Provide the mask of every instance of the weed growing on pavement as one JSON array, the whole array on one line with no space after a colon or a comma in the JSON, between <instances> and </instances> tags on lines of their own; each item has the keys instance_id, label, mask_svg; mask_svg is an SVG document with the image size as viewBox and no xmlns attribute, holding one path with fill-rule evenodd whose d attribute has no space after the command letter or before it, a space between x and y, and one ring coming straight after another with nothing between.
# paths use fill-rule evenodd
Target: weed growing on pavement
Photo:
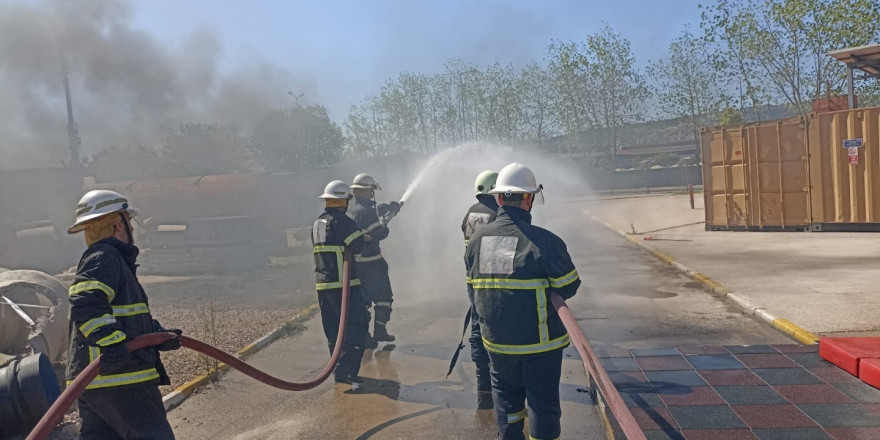
<instances>
[{"instance_id":1,"label":"weed growing on pavement","mask_svg":"<svg viewBox=\"0 0 880 440\"><path fill-rule=\"evenodd\" d=\"M201 322L202 337L204 341L212 345L216 346L218 342L217 324L218 318L218 308L215 302L212 301L207 304L201 305L197 307L197 313ZM220 378L219 365L219 361L209 356L203 354L199 354L200 363L206 374L210 382L216 382Z\"/></svg>"}]
</instances>

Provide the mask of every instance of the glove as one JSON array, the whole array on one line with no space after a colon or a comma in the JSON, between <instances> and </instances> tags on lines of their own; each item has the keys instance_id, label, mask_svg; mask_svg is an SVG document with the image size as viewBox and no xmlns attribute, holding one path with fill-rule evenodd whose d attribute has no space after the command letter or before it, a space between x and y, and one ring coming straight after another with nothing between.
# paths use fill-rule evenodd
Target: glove
<instances>
[{"instance_id":1,"label":"glove","mask_svg":"<svg viewBox=\"0 0 880 440\"><path fill-rule=\"evenodd\" d=\"M402 205L401 203L394 201L392 201L388 203L388 208L389 212L391 212L396 215L400 210Z\"/></svg>"},{"instance_id":2,"label":"glove","mask_svg":"<svg viewBox=\"0 0 880 440\"><path fill-rule=\"evenodd\" d=\"M161 344L156 346L157 350L162 351L171 351L179 349L181 346L181 341L179 337L174 337ZM162 327L157 320L153 320L153 326L155 332L169 332L174 333L178 336L182 335L183 331L180 329L166 329Z\"/></svg>"},{"instance_id":3,"label":"glove","mask_svg":"<svg viewBox=\"0 0 880 440\"><path fill-rule=\"evenodd\" d=\"M130 353L124 342L120 342L109 346L102 349L100 358L101 360L101 374L112 374L125 366L130 357Z\"/></svg>"}]
</instances>

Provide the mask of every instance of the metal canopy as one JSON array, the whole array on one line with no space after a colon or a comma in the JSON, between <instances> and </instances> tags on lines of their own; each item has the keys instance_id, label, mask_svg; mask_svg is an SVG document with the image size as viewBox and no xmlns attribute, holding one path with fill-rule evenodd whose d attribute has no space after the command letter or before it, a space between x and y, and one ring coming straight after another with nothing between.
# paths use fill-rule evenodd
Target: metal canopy
<instances>
[{"instance_id":1,"label":"metal canopy","mask_svg":"<svg viewBox=\"0 0 880 440\"><path fill-rule=\"evenodd\" d=\"M855 107L854 98L854 81L872 78L880 79L880 44L845 49L829 52L828 55L846 64L848 107L851 109ZM857 77L854 76L854 70L864 71L864 75Z\"/></svg>"}]
</instances>

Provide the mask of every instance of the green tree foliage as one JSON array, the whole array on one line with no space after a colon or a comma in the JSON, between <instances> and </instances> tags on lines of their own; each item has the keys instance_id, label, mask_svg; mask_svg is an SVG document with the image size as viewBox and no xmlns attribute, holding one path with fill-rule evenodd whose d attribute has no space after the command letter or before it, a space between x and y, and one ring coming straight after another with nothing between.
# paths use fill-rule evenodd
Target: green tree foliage
<instances>
[{"instance_id":1,"label":"green tree foliage","mask_svg":"<svg viewBox=\"0 0 880 440\"><path fill-rule=\"evenodd\" d=\"M725 107L722 111L719 117L719 124L723 126L741 124L744 122L741 112L731 107Z\"/></svg>"},{"instance_id":2,"label":"green tree foliage","mask_svg":"<svg viewBox=\"0 0 880 440\"><path fill-rule=\"evenodd\" d=\"M704 9L701 25L706 34L706 41L714 44L719 54L713 66L726 73L731 82L741 85L743 100L755 108L763 104L785 102L796 112L803 114L810 112L812 101L827 95L840 95L844 88L844 66L827 55L832 50L868 44L880 37L880 5L874 0L719 0L715 4Z\"/></svg>"},{"instance_id":3,"label":"green tree foliage","mask_svg":"<svg viewBox=\"0 0 880 440\"><path fill-rule=\"evenodd\" d=\"M303 171L308 169L329 167L337 163L342 154L344 140L341 129L330 120L325 107L318 105L272 111L256 124L251 141L258 160L267 171L275 172L284 171Z\"/></svg>"},{"instance_id":4,"label":"green tree foliage","mask_svg":"<svg viewBox=\"0 0 880 440\"><path fill-rule=\"evenodd\" d=\"M86 165L89 172L98 182L125 181L170 177L174 175L168 167L168 161L161 156L160 151L140 146L127 148L112 146L93 155L88 161Z\"/></svg>"}]
</instances>

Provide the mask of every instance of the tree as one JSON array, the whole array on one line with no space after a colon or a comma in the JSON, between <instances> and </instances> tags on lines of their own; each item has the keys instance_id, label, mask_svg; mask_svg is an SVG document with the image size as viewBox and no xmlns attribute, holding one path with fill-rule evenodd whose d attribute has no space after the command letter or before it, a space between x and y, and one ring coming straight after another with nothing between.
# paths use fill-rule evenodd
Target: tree
<instances>
[{"instance_id":1,"label":"tree","mask_svg":"<svg viewBox=\"0 0 880 440\"><path fill-rule=\"evenodd\" d=\"M741 95L755 107L765 103L786 102L793 111L803 114L810 112L812 101L831 94L836 95L844 91L844 66L827 55L832 50L868 44L880 35L880 5L874 0L719 0L716 4L703 12L701 25L705 32L707 41L716 44L720 55L716 60L715 67L726 72L734 82L746 85Z\"/></svg>"},{"instance_id":2,"label":"tree","mask_svg":"<svg viewBox=\"0 0 880 440\"><path fill-rule=\"evenodd\" d=\"M287 171L303 171L308 168L324 168L337 164L342 154L344 141L341 130L329 117L325 107L318 105L272 111L256 124L252 138L253 148L258 154L258 159L265 169L272 172Z\"/></svg>"},{"instance_id":3,"label":"tree","mask_svg":"<svg viewBox=\"0 0 880 440\"><path fill-rule=\"evenodd\" d=\"M166 177L172 177L174 174L169 165L167 160L161 156L159 151L147 148L142 146L125 148L116 146L112 146L92 155L86 164L88 172L99 182L124 181L150 179Z\"/></svg>"},{"instance_id":4,"label":"tree","mask_svg":"<svg viewBox=\"0 0 880 440\"><path fill-rule=\"evenodd\" d=\"M737 110L730 107L726 107L721 113L719 119L719 124L723 126L741 124L744 122L741 112Z\"/></svg>"},{"instance_id":5,"label":"tree","mask_svg":"<svg viewBox=\"0 0 880 440\"><path fill-rule=\"evenodd\" d=\"M171 133L167 138L164 146L161 151L161 156L178 169L177 174L196 176L214 174L226 174L250 171L253 166L252 154L246 140L239 135L236 129L230 126L224 126L213 124L189 123L181 125L178 131Z\"/></svg>"},{"instance_id":6,"label":"tree","mask_svg":"<svg viewBox=\"0 0 880 440\"><path fill-rule=\"evenodd\" d=\"M709 53L701 40L695 37L686 29L683 34L670 44L668 58L658 61L648 69L657 85L656 94L661 110L671 118L686 118L692 132L695 142L699 143L699 128L703 126L717 114L727 99L720 85L721 77L709 63Z\"/></svg>"}]
</instances>

